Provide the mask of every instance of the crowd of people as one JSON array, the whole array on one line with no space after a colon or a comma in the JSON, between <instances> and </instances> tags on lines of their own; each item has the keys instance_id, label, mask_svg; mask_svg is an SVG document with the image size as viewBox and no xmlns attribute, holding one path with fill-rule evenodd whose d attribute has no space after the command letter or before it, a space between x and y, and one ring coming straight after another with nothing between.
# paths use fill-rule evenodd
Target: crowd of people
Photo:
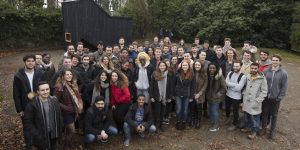
<instances>
[{"instance_id":1,"label":"crowd of people","mask_svg":"<svg viewBox=\"0 0 300 150\"><path fill-rule=\"evenodd\" d=\"M277 116L281 100L286 96L288 75L281 65L282 57L276 54L271 56L268 50L259 50L249 41L245 41L239 56L236 49L231 48L231 38L225 38L223 47L216 45L211 48L210 43L206 39L201 45L198 37L190 47L185 44L182 38L178 44L172 43L168 37L159 41L159 37L154 37L153 43L146 41L142 44L135 41L126 46L124 37L119 39L119 43L112 46L104 46L104 42L98 41L96 52L91 52L79 41L76 46L69 44L56 69L49 53L39 54L30 54L23 56L24 66L15 74L13 84L13 96L17 112L22 120L26 149L30 149L34 146L41 150L56 149L58 139L62 139L63 149L71 149L74 143L73 138L75 133L83 134L84 147L88 149L90 144L96 141L106 142L110 136L121 133L124 137L124 145L129 147L132 133L138 133L139 137L144 137L146 132L152 133L165 131L166 127L170 126L170 120L176 113L175 126L177 130L185 130L187 125L198 130L203 123L202 117L207 117L210 121L209 131L214 132L219 131L219 110L224 109L226 113L226 122L228 131L239 129L243 132L248 132L248 138L253 139L258 135L268 134L269 139L275 138Z\"/></svg>"}]
</instances>

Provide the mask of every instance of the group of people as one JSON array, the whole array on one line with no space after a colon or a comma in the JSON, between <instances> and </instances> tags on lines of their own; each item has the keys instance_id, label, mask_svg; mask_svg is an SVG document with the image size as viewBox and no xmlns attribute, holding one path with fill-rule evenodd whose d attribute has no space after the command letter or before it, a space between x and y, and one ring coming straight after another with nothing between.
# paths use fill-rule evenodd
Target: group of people
<instances>
[{"instance_id":1,"label":"group of people","mask_svg":"<svg viewBox=\"0 0 300 150\"><path fill-rule=\"evenodd\" d=\"M15 74L13 84L13 96L17 112L22 119L26 148L31 149L33 145L39 149L56 149L57 140L63 138L63 149L72 149L74 133L84 133L84 145L87 149L91 143L97 140L106 142L109 136L124 133L124 146L129 146L132 132L136 132L143 138L146 132L165 132L165 128L169 123L174 111L176 115L176 130L184 130L188 124L198 130L201 126L203 116L210 118L210 126L209 131L214 132L219 130L219 109L225 109L228 126L228 130L232 131L240 128L242 132L250 132L247 138L254 139L257 134L263 135L267 133L269 138L274 138L276 128L277 116L280 104L287 91L287 73L281 66L282 57L275 54L270 56L269 51L263 50L257 51L256 47L246 40L239 57L236 50L231 47L231 38L225 38L223 47L216 45L212 49L206 39L202 46L198 37L190 47L186 46L182 38L178 44L172 43L168 37L159 41L159 37L154 37L153 44L146 40L142 45L135 41L127 46L124 38L119 38L119 44L104 47L104 42L98 41L96 50L92 53L85 49L83 43L78 42L76 46L69 44L56 70L49 53L41 54L30 54L23 57L24 66ZM258 53L260 58L255 60ZM270 125L270 131L266 130ZM245 124L240 126L241 122Z\"/></svg>"}]
</instances>

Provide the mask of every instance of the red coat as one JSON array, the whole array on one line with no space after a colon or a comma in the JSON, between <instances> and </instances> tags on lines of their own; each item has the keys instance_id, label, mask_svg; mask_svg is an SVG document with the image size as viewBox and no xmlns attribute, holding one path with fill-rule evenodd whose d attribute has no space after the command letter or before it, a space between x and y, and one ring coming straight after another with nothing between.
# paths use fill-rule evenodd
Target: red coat
<instances>
[{"instance_id":1,"label":"red coat","mask_svg":"<svg viewBox=\"0 0 300 150\"><path fill-rule=\"evenodd\" d=\"M110 101L111 105L122 104L124 104L129 103L131 98L128 86L123 87L122 89L117 87L118 86L112 85L111 84L110 91Z\"/></svg>"}]
</instances>

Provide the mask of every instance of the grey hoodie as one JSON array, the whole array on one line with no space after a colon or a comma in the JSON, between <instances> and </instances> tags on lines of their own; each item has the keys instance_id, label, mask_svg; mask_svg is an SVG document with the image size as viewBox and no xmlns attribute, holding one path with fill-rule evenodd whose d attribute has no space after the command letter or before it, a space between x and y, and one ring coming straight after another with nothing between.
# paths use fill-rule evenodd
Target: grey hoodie
<instances>
[{"instance_id":1,"label":"grey hoodie","mask_svg":"<svg viewBox=\"0 0 300 150\"><path fill-rule=\"evenodd\" d=\"M272 71L272 66L269 67L269 68L264 71L265 76L267 81L268 87L268 93L267 95L268 99L279 101L281 101L286 94L288 85L288 75L286 71L280 65L279 67L276 71Z\"/></svg>"}]
</instances>

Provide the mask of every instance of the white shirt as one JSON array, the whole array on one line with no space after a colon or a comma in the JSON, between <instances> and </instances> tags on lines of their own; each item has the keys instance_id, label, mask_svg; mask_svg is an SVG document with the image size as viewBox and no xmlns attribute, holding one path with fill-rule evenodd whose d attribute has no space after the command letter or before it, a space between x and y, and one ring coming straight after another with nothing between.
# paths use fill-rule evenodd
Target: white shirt
<instances>
[{"instance_id":1,"label":"white shirt","mask_svg":"<svg viewBox=\"0 0 300 150\"><path fill-rule=\"evenodd\" d=\"M33 90L33 81L34 71L30 73L29 73L25 71L25 73L29 81L30 85L30 88L32 92Z\"/></svg>"}]
</instances>

